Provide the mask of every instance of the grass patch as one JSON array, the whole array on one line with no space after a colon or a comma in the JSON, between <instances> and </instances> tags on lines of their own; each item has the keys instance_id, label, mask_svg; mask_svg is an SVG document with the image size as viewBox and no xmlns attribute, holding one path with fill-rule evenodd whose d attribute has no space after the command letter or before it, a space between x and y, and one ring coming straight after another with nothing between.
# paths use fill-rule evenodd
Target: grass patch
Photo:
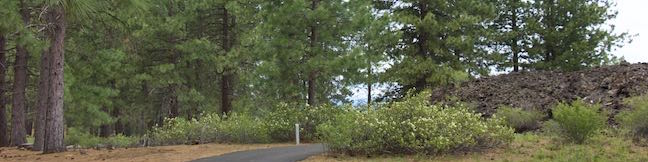
<instances>
[{"instance_id":1,"label":"grass patch","mask_svg":"<svg viewBox=\"0 0 648 162\"><path fill-rule=\"evenodd\" d=\"M564 144L554 141L558 141L556 136L542 135L535 133L526 133L524 134L516 134L513 143L507 147L489 150L483 152L446 154L439 156L409 155L381 156L367 157L369 156L352 156L336 154L329 154L312 157L306 160L311 162L324 161L426 161L497 161L501 162L516 161L521 161L542 162L546 161L569 162L635 162L648 161L648 147L642 147L625 138L614 136L598 135L582 144Z\"/></svg>"}]
</instances>

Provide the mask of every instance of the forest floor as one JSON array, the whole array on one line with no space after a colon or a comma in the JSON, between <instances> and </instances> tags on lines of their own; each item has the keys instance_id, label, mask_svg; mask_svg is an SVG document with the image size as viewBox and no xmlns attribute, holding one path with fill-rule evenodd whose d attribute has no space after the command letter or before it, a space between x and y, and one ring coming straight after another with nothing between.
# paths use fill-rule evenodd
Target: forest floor
<instances>
[{"instance_id":1,"label":"forest floor","mask_svg":"<svg viewBox=\"0 0 648 162\"><path fill-rule=\"evenodd\" d=\"M70 161L74 162L109 161L147 162L173 162L188 161L207 157L216 156L232 152L247 150L286 146L291 146L295 144L204 144L200 145L182 145L168 146L152 147L130 148L119 148L111 150L104 149L100 150L90 149L71 149L66 152L49 154L41 154L41 152L37 152L24 150L20 150L15 148L0 148L0 161L15 162L35 161L42 162L51 162Z\"/></svg>"},{"instance_id":2,"label":"forest floor","mask_svg":"<svg viewBox=\"0 0 648 162\"><path fill-rule=\"evenodd\" d=\"M372 156L352 156L328 153L321 155L312 156L304 161L309 162L365 161L376 162L426 162L430 161L457 162L480 162L484 161L503 162L513 161L540 162L549 161L572 162L641 162L648 161L648 147L644 146L639 146L624 138L604 136L602 135L591 140L584 144L565 144L551 141L558 141L549 136L533 134L518 134L513 143L506 147L471 153L459 153L437 156L415 155L404 155L390 156L386 155Z\"/></svg>"}]
</instances>

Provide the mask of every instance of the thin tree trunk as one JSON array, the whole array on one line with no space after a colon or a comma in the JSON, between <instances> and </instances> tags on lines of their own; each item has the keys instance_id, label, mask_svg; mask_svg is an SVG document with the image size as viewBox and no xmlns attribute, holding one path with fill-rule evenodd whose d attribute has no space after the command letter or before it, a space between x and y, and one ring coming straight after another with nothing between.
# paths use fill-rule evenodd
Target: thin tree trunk
<instances>
[{"instance_id":1,"label":"thin tree trunk","mask_svg":"<svg viewBox=\"0 0 648 162\"><path fill-rule=\"evenodd\" d=\"M177 91L178 91L178 84L176 83L172 83L167 87L168 89L167 90L168 94L165 100L167 108L168 112L168 117L170 118L174 118L179 116L179 107ZM172 47L170 51L171 55L171 59L170 62L175 65L177 66L179 62L179 53L173 48ZM169 6L167 6L168 11L167 16L172 18L175 14L174 5L175 5L173 1L168 1L170 2ZM176 45L176 40L175 36L170 36L168 39L169 43L173 45Z\"/></svg>"},{"instance_id":2,"label":"thin tree trunk","mask_svg":"<svg viewBox=\"0 0 648 162\"><path fill-rule=\"evenodd\" d=\"M52 153L65 151L65 147L63 142L64 136L63 106L64 86L64 41L66 29L65 12L62 6L55 6L48 13L48 21L52 26L50 37L50 52L51 56L50 69L50 78L49 83L50 87L48 101L50 107L47 110L45 133L44 153Z\"/></svg>"},{"instance_id":3,"label":"thin tree trunk","mask_svg":"<svg viewBox=\"0 0 648 162\"><path fill-rule=\"evenodd\" d=\"M33 134L33 114L32 116L28 115L31 113L28 113L33 111L32 109L34 108L30 108L28 105L26 108L26 112L28 112L26 116L26 120L25 127L26 135L28 136L32 136Z\"/></svg>"},{"instance_id":4,"label":"thin tree trunk","mask_svg":"<svg viewBox=\"0 0 648 162\"><path fill-rule=\"evenodd\" d=\"M315 106L316 104L316 83L315 79L316 75L315 72L310 72L308 76L308 82L307 80L308 88L308 105Z\"/></svg>"},{"instance_id":5,"label":"thin tree trunk","mask_svg":"<svg viewBox=\"0 0 648 162\"><path fill-rule=\"evenodd\" d=\"M232 109L232 99L231 97L233 93L233 88L232 83L234 76L233 72L230 68L225 68L222 75L221 80L221 112L224 114L229 114ZM231 31L234 26L231 19L230 14L227 8L223 6L223 22L222 26L223 42L223 47L227 55L231 51L233 42L232 40L233 34Z\"/></svg>"},{"instance_id":6,"label":"thin tree trunk","mask_svg":"<svg viewBox=\"0 0 648 162\"><path fill-rule=\"evenodd\" d=\"M232 104L230 96L231 96L232 92L231 84L232 76L229 74L223 74L221 80L221 104L221 110L222 114L228 114L231 112L232 108Z\"/></svg>"},{"instance_id":7,"label":"thin tree trunk","mask_svg":"<svg viewBox=\"0 0 648 162\"><path fill-rule=\"evenodd\" d=\"M518 23L518 13L517 7L516 5L517 1L513 3L511 13L511 22L512 32L514 33L514 37L511 43L512 55L513 71L518 73L519 69L519 56L520 50L518 44L519 38L518 34L519 30Z\"/></svg>"},{"instance_id":8,"label":"thin tree trunk","mask_svg":"<svg viewBox=\"0 0 648 162\"><path fill-rule=\"evenodd\" d=\"M167 87L168 93L168 94L165 100L166 105L168 112L168 116L166 117L173 118L178 117L179 115L179 108L177 92L177 84L173 83L175 84L172 84Z\"/></svg>"},{"instance_id":9,"label":"thin tree trunk","mask_svg":"<svg viewBox=\"0 0 648 162\"><path fill-rule=\"evenodd\" d=\"M373 82L372 77L372 65L370 60L368 59L369 60L368 63L369 63L368 70L367 88L367 106L369 107L371 106L372 98L372 86Z\"/></svg>"},{"instance_id":10,"label":"thin tree trunk","mask_svg":"<svg viewBox=\"0 0 648 162\"><path fill-rule=\"evenodd\" d=\"M46 120L46 114L48 106L48 102L49 83L48 85L49 79L49 72L50 54L48 50L44 50L41 55L40 71L38 93L38 97L37 106L35 111L34 126L35 124L34 135L34 143L32 149L34 151L42 151L43 149L45 129Z\"/></svg>"},{"instance_id":11,"label":"thin tree trunk","mask_svg":"<svg viewBox=\"0 0 648 162\"><path fill-rule=\"evenodd\" d=\"M308 105L316 106L316 84L317 70L314 69L309 72L308 77L308 102L307 100ZM317 23L313 22L310 27L310 54L308 54L312 57L316 54L318 38L317 27ZM316 10L319 4L320 0L312 0L311 8L311 12L312 11Z\"/></svg>"},{"instance_id":12,"label":"thin tree trunk","mask_svg":"<svg viewBox=\"0 0 648 162\"><path fill-rule=\"evenodd\" d=\"M112 124L102 124L101 126L100 124L99 135L101 137L108 137L112 136L113 133L113 129ZM102 111L108 114L111 114L111 111L107 109L109 108L104 107L103 106Z\"/></svg>"},{"instance_id":13,"label":"thin tree trunk","mask_svg":"<svg viewBox=\"0 0 648 162\"><path fill-rule=\"evenodd\" d=\"M6 101L5 91L6 85L5 86L6 71L6 67L7 67L5 54L6 54L5 48L6 42L6 40L4 36L4 33L0 33L0 147L8 146L9 144L7 132L7 128L6 109L5 105Z\"/></svg>"},{"instance_id":14,"label":"thin tree trunk","mask_svg":"<svg viewBox=\"0 0 648 162\"><path fill-rule=\"evenodd\" d=\"M38 92L38 98L34 118L34 143L32 149L34 151L42 151L43 149L45 129L46 120L46 114L48 106L47 101L48 103L49 81L49 71L50 55L48 50L44 50L41 55L40 60L41 61L40 66Z\"/></svg>"},{"instance_id":15,"label":"thin tree trunk","mask_svg":"<svg viewBox=\"0 0 648 162\"><path fill-rule=\"evenodd\" d=\"M113 126L115 134L125 134L124 129L124 125L122 123L120 118L119 118L121 115L119 108L117 106L112 108L114 109L113 110L111 114L116 121L115 122Z\"/></svg>"},{"instance_id":16,"label":"thin tree trunk","mask_svg":"<svg viewBox=\"0 0 648 162\"><path fill-rule=\"evenodd\" d=\"M14 146L20 145L26 142L26 102L25 91L28 79L27 74L27 60L29 56L29 52L25 46L16 41L16 55L14 65L14 75L12 111L12 133L11 144ZM23 0L20 0L20 12L23 23L24 26L28 26L30 22L30 15L26 5ZM19 33L20 36L23 33Z\"/></svg>"}]
</instances>

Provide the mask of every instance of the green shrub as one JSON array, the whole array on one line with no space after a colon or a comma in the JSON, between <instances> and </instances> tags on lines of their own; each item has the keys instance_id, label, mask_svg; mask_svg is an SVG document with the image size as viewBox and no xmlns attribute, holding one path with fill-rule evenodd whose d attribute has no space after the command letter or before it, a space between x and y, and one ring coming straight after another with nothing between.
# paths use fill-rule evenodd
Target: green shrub
<instances>
[{"instance_id":1,"label":"green shrub","mask_svg":"<svg viewBox=\"0 0 648 162\"><path fill-rule=\"evenodd\" d=\"M132 147L137 146L139 139L138 137L133 137L125 136L121 134L114 136L106 138L98 137L86 132L84 132L76 128L72 127L73 128L68 128L65 137L64 141L65 145L70 145L79 146L85 148L97 147L101 146L106 147L116 147L120 148L125 147Z\"/></svg>"},{"instance_id":2,"label":"green shrub","mask_svg":"<svg viewBox=\"0 0 648 162\"><path fill-rule=\"evenodd\" d=\"M266 127L261 119L244 114L233 114L222 122L220 128L223 135L217 142L234 143L266 143L271 141L271 138Z\"/></svg>"},{"instance_id":3,"label":"green shrub","mask_svg":"<svg viewBox=\"0 0 648 162\"><path fill-rule=\"evenodd\" d=\"M295 136L293 132L296 123L300 123L303 118L303 111L299 108L295 106L284 103L280 103L274 110L266 113L263 117L263 121L270 137L273 141L282 142L294 140Z\"/></svg>"},{"instance_id":4,"label":"green shrub","mask_svg":"<svg viewBox=\"0 0 648 162\"><path fill-rule=\"evenodd\" d=\"M523 132L540 128L540 122L544 116L543 113L534 110L528 111L519 108L505 107L500 107L497 111L496 115L503 118L505 120L505 124L515 129L516 132Z\"/></svg>"},{"instance_id":5,"label":"green shrub","mask_svg":"<svg viewBox=\"0 0 648 162\"><path fill-rule=\"evenodd\" d=\"M322 105L318 106L313 106L307 107L303 111L303 116L300 120L300 127L302 128L300 132L303 139L310 140L318 140L319 138L317 132L317 126L330 121L336 118L336 116L344 112L345 109L352 109L351 105L336 106L326 105Z\"/></svg>"},{"instance_id":6,"label":"green shrub","mask_svg":"<svg viewBox=\"0 0 648 162\"><path fill-rule=\"evenodd\" d=\"M151 134L151 139L150 143L153 145L165 145L184 144L188 144L194 141L200 141L200 137L199 133L202 124L196 120L187 120L183 118L173 118L169 119L165 119L164 124L160 127L154 127Z\"/></svg>"},{"instance_id":7,"label":"green shrub","mask_svg":"<svg viewBox=\"0 0 648 162\"><path fill-rule=\"evenodd\" d=\"M281 103L271 111L263 114L262 118L268 132L273 141L278 142L285 142L294 140L295 136L294 134L295 124L300 124L300 135L301 139L309 141L314 141L318 139L316 131L316 127L322 123L330 121L337 115L341 113L344 107L349 107L349 105L340 107L328 105L312 106L307 106L303 107Z\"/></svg>"},{"instance_id":8,"label":"green shrub","mask_svg":"<svg viewBox=\"0 0 648 162\"><path fill-rule=\"evenodd\" d=\"M109 146L120 148L129 147L136 147L140 139L136 137L133 137L125 136L122 134L117 134L117 135L103 139L104 143L104 145Z\"/></svg>"},{"instance_id":9,"label":"green shrub","mask_svg":"<svg viewBox=\"0 0 648 162\"><path fill-rule=\"evenodd\" d=\"M560 130L560 134L566 139L576 143L582 143L592 136L596 134L599 130L605 126L606 116L596 111L600 110L598 105L586 105L582 100L578 100L571 103L571 105L563 103L559 103L553 110L553 116L554 120L558 123Z\"/></svg>"},{"instance_id":10,"label":"green shrub","mask_svg":"<svg viewBox=\"0 0 648 162\"><path fill-rule=\"evenodd\" d=\"M617 118L621 126L627 129L632 137L636 140L648 139L648 96L642 96L638 97L631 98L626 100L626 103L633 109L626 111L622 112Z\"/></svg>"},{"instance_id":11,"label":"green shrub","mask_svg":"<svg viewBox=\"0 0 648 162\"><path fill-rule=\"evenodd\" d=\"M68 127L64 140L65 145L77 145L85 148L94 147L95 147L102 142L102 139L91 134L80 130L80 129L73 127L69 128Z\"/></svg>"},{"instance_id":12,"label":"green shrub","mask_svg":"<svg viewBox=\"0 0 648 162\"><path fill-rule=\"evenodd\" d=\"M327 144L328 148L334 151L355 154L369 154L384 153L388 154L405 153L421 153L428 154L441 153L458 150L494 147L512 142L513 136L513 130L505 126L500 118L482 119L480 114L475 113L465 106L459 104L453 107L429 106L427 100L430 93L426 92L416 96L412 97L402 102L397 102L374 111L364 112L352 109L345 109L346 112L337 115L335 119L320 125L317 129L323 142Z\"/></svg>"},{"instance_id":13,"label":"green shrub","mask_svg":"<svg viewBox=\"0 0 648 162\"><path fill-rule=\"evenodd\" d=\"M335 119L320 125L316 128L320 139L327 145L327 148L337 152L344 152L352 154L368 154L377 153L384 150L382 150L384 146L382 144L384 141L380 139L381 134L374 132L377 128L373 121L369 121L376 115L369 113L364 113L354 110L349 110L347 112L336 115L334 119Z\"/></svg>"},{"instance_id":14,"label":"green shrub","mask_svg":"<svg viewBox=\"0 0 648 162\"><path fill-rule=\"evenodd\" d=\"M202 115L198 120L196 119L188 120L181 118L166 119L164 125L160 127L155 127L150 134L150 144L155 145L193 144L214 142L227 143L261 143L270 142L271 138L268 133L269 132L264 123L261 119L245 114L237 114L235 113L228 117L223 119L216 113Z\"/></svg>"}]
</instances>

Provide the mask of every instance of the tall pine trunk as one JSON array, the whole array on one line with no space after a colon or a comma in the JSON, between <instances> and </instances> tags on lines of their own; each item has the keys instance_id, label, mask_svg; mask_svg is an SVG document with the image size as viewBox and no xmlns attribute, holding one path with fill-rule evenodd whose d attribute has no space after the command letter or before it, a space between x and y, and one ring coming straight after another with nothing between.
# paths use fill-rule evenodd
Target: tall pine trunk
<instances>
[{"instance_id":1,"label":"tall pine trunk","mask_svg":"<svg viewBox=\"0 0 648 162\"><path fill-rule=\"evenodd\" d=\"M232 101L231 97L233 93L233 88L232 84L234 76L233 71L229 68L225 68L221 77L221 112L224 114L229 114L232 109ZM230 14L227 8L223 6L223 23L222 29L223 39L222 41L225 52L227 55L231 51L233 42L232 40L233 36L232 29L234 25L230 22L233 22L230 16Z\"/></svg>"},{"instance_id":2,"label":"tall pine trunk","mask_svg":"<svg viewBox=\"0 0 648 162\"><path fill-rule=\"evenodd\" d=\"M8 146L9 144L7 130L6 108L5 105L6 100L5 91L6 86L5 82L6 76L6 67L7 67L5 54L6 54L5 48L6 44L6 40L4 36L4 33L0 33L0 147Z\"/></svg>"},{"instance_id":3,"label":"tall pine trunk","mask_svg":"<svg viewBox=\"0 0 648 162\"><path fill-rule=\"evenodd\" d=\"M46 111L48 107L48 102L49 83L48 85L49 79L49 72L50 54L48 50L44 50L41 55L40 62L41 60L40 66L40 70L38 90L38 99L35 112L34 123L35 127L34 132L34 143L32 149L34 151L42 151L44 142Z\"/></svg>"},{"instance_id":4,"label":"tall pine trunk","mask_svg":"<svg viewBox=\"0 0 648 162\"><path fill-rule=\"evenodd\" d=\"M316 83L317 71L318 70L314 69L309 72L308 77L307 83L308 85L308 102L307 100L308 105L316 106ZM317 48L318 37L317 28L318 23L314 22L313 22L310 27L310 56L313 57L315 56ZM317 9L320 0L312 0L311 8L311 12Z\"/></svg>"},{"instance_id":5,"label":"tall pine trunk","mask_svg":"<svg viewBox=\"0 0 648 162\"><path fill-rule=\"evenodd\" d=\"M64 70L64 41L66 29L65 14L63 6L55 6L49 12L48 10L47 22L52 25L50 37L50 48L49 50L51 58L50 67L50 78L48 82L50 86L48 94L48 106L46 120L44 149L44 153L52 153L65 151L65 147L63 142L64 136L63 106L64 78L63 74Z\"/></svg>"},{"instance_id":6,"label":"tall pine trunk","mask_svg":"<svg viewBox=\"0 0 648 162\"><path fill-rule=\"evenodd\" d=\"M13 86L12 119L12 131L11 144L15 146L20 145L26 142L26 102L25 91L28 79L27 74L27 61L29 56L29 52L25 46L16 40L16 55L14 65L14 82ZM21 0L20 3L20 12L23 23L24 26L28 26L30 22L30 14L25 3ZM19 36L24 33L18 33Z\"/></svg>"},{"instance_id":7,"label":"tall pine trunk","mask_svg":"<svg viewBox=\"0 0 648 162\"><path fill-rule=\"evenodd\" d=\"M168 112L168 116L166 117L173 118L177 117L181 114L179 114L178 91L178 83L171 83L171 84L167 86L167 91L168 93L166 97L165 96L165 101ZM173 48L172 47L170 51L171 55L171 59L169 60L173 65L177 66L179 62L180 57L180 53ZM174 3L173 1L169 1L170 3L168 7L168 12L166 16L171 17L175 16ZM173 45L174 46L177 44L176 41L177 38L174 36L169 36L168 39L169 43Z\"/></svg>"},{"instance_id":8,"label":"tall pine trunk","mask_svg":"<svg viewBox=\"0 0 648 162\"><path fill-rule=\"evenodd\" d=\"M27 79L27 73L26 69L27 63L27 52L25 47L18 45L16 48L16 54L14 68L13 100L12 109L12 130L11 145L16 146L26 143L26 112L25 91Z\"/></svg>"}]
</instances>

